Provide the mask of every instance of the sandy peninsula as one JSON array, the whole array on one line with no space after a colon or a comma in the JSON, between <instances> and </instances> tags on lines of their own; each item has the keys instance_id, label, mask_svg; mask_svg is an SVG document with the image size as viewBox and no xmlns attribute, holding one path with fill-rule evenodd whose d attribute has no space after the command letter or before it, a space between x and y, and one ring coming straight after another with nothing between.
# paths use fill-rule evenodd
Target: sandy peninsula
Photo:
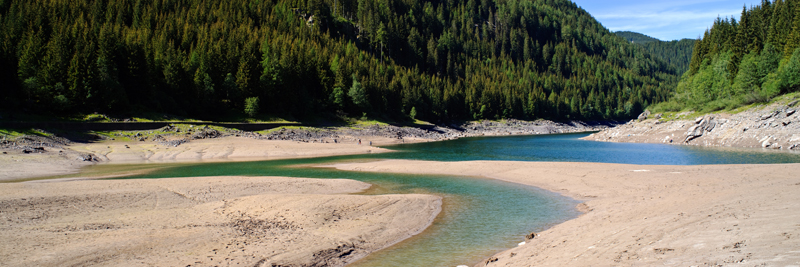
<instances>
[{"instance_id":1,"label":"sandy peninsula","mask_svg":"<svg viewBox=\"0 0 800 267\"><path fill-rule=\"evenodd\" d=\"M248 161L358 154L385 152L389 150L368 145L367 139L360 145L354 142L346 143L311 143L281 140L263 140L232 136L220 138L197 140L176 146L167 146L151 142L121 141L109 141L86 143L73 143L60 150L53 149L45 153L25 154L19 151L9 150L0 156L0 181L11 181L36 177L60 175L78 173L82 167L100 163L124 164L194 162L235 161ZM394 141L377 138L373 145L386 144ZM84 155L93 155L96 161L84 161L78 158Z\"/></svg>"},{"instance_id":2,"label":"sandy peninsula","mask_svg":"<svg viewBox=\"0 0 800 267\"><path fill-rule=\"evenodd\" d=\"M198 177L192 178L31 182L0 185L0 253L4 266L247 266L341 266L420 232L430 225L441 208L441 198L428 195L384 195L378 196L344 195L365 190L370 184L349 180L329 180L273 177Z\"/></svg>"},{"instance_id":3,"label":"sandy peninsula","mask_svg":"<svg viewBox=\"0 0 800 267\"><path fill-rule=\"evenodd\" d=\"M800 182L800 164L762 165L660 166L583 163L501 162L493 161L457 162L436 162L397 160L388 160L379 162L336 165L338 169L373 172L420 173L455 175L480 176L540 187L583 201L578 208L586 213L577 218L555 226L538 234L531 240L520 239L524 244L494 256L475 266L652 266L657 265L680 266L795 266L800 264Z\"/></svg>"}]
</instances>

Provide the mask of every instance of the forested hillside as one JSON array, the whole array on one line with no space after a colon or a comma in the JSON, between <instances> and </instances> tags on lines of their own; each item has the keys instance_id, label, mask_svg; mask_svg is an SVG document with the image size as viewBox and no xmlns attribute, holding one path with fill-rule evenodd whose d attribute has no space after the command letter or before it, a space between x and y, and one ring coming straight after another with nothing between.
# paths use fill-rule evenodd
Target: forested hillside
<instances>
[{"instance_id":1,"label":"forested hillside","mask_svg":"<svg viewBox=\"0 0 800 267\"><path fill-rule=\"evenodd\" d=\"M767 101L776 96L800 90L800 22L800 1L794 0L784 1L780 0L775 2L763 1L761 5L743 10L740 20L718 18L711 29L706 31L702 39L696 42L689 70L682 78L674 98L659 107L668 110L678 110L688 107L700 110L716 110L736 107L752 103Z\"/></svg>"},{"instance_id":2,"label":"forested hillside","mask_svg":"<svg viewBox=\"0 0 800 267\"><path fill-rule=\"evenodd\" d=\"M616 31L615 34L621 37L626 39L628 41L633 43L642 44L654 42L660 42L661 40L652 37L639 33L628 31Z\"/></svg>"},{"instance_id":3,"label":"forested hillside","mask_svg":"<svg viewBox=\"0 0 800 267\"><path fill-rule=\"evenodd\" d=\"M434 121L453 119L516 118L595 119L629 117L638 114L646 105L669 98L680 74L674 67L608 31L581 8L566 0L513 1L321 0L286 1L270 0L95 0L0 0L0 73L2 80L2 109L51 114L99 112L122 114L146 111L168 112L186 116L211 117L232 113L269 114L299 118L326 113L404 118L413 117Z\"/></svg>"},{"instance_id":4,"label":"forested hillside","mask_svg":"<svg viewBox=\"0 0 800 267\"><path fill-rule=\"evenodd\" d=\"M676 67L679 73L682 74L688 70L692 55L692 52L696 41L692 39L687 39L668 41L663 41L643 34L627 31L618 31L614 33L631 42L642 46L652 55L666 61Z\"/></svg>"}]
</instances>

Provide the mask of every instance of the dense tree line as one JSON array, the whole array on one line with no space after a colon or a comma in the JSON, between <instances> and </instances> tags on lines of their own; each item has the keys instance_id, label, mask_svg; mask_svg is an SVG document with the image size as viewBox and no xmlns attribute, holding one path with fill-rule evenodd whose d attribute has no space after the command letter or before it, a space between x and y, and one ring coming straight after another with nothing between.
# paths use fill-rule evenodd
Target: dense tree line
<instances>
[{"instance_id":1,"label":"dense tree line","mask_svg":"<svg viewBox=\"0 0 800 267\"><path fill-rule=\"evenodd\" d=\"M660 42L662 41L658 39L647 35L635 32L627 31L616 31L615 34L623 38L632 43L643 44L656 42Z\"/></svg>"},{"instance_id":2,"label":"dense tree line","mask_svg":"<svg viewBox=\"0 0 800 267\"><path fill-rule=\"evenodd\" d=\"M608 31L581 8L566 0L515 1L511 0L428 1L408 0L97 0L0 0L0 68L3 109L24 109L39 113L127 112L154 111L204 117L233 112L250 114L263 113L299 117L338 111L357 116L365 114L395 118L415 117L435 121L452 119L515 118L598 119L634 116L650 103L667 100L679 78L675 67Z\"/></svg>"},{"instance_id":3,"label":"dense tree line","mask_svg":"<svg viewBox=\"0 0 800 267\"><path fill-rule=\"evenodd\" d=\"M647 52L654 56L663 60L676 67L678 73L685 73L689 68L689 64L692 57L692 52L696 41L692 39L687 39L668 41L663 41L643 34L627 31L617 31L614 33L635 44L643 46Z\"/></svg>"},{"instance_id":4,"label":"dense tree line","mask_svg":"<svg viewBox=\"0 0 800 267\"><path fill-rule=\"evenodd\" d=\"M800 90L800 23L800 1L792 0L764 1L758 6L743 9L740 20L717 18L713 25L695 45L688 72L683 76L677 88L675 98L659 106L669 110L676 110L688 107L700 110L715 110L736 107L756 102L763 102L779 95Z\"/></svg>"}]
</instances>

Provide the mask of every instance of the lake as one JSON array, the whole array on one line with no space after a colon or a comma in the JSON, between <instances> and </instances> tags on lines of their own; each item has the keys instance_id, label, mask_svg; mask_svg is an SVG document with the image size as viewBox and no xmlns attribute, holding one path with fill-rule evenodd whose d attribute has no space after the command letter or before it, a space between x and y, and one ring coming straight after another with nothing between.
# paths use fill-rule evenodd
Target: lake
<instances>
[{"instance_id":1,"label":"lake","mask_svg":"<svg viewBox=\"0 0 800 267\"><path fill-rule=\"evenodd\" d=\"M377 154L250 162L200 163L173 165L150 173L125 178L153 178L232 175L257 176L279 176L321 178L341 178L357 180L373 184L372 188L362 194L390 194L421 193L443 196L443 210L432 226L419 235L371 255L349 266L440 266L473 265L497 252L510 248L524 240L524 236L532 231L540 231L580 215L575 208L577 201L538 188L483 178L428 175L409 175L342 171L329 168L312 168L307 165L322 165L339 162L385 159L406 159L448 161L479 160L594 162L661 165L800 163L800 154L790 153L763 152L755 149L724 149L652 144L611 143L580 140L585 134L465 138L447 141L386 146L398 152Z\"/></svg>"}]
</instances>

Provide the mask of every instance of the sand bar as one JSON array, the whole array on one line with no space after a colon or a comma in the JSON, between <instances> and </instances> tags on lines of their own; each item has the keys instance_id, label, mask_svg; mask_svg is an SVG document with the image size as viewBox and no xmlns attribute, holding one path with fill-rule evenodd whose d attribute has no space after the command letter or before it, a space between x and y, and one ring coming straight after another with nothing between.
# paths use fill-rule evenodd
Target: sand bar
<instances>
[{"instance_id":1,"label":"sand bar","mask_svg":"<svg viewBox=\"0 0 800 267\"><path fill-rule=\"evenodd\" d=\"M175 147L160 145L152 142L120 141L108 141L92 143L75 143L67 147L62 154L56 151L40 154L23 154L17 151L8 151L9 154L0 154L0 181L11 181L36 177L60 175L74 173L78 173L82 167L97 164L93 162L85 162L76 158L79 153L86 153L95 155L101 164L105 163L122 164L194 162L249 161L358 154L387 152L389 150L372 146L365 144L359 145L355 143L307 143L291 141L273 140L260 140L242 137L225 137L221 138L197 140ZM387 144L392 140L375 139ZM375 145L380 143L376 141Z\"/></svg>"},{"instance_id":2,"label":"sand bar","mask_svg":"<svg viewBox=\"0 0 800 267\"><path fill-rule=\"evenodd\" d=\"M398 160L335 165L338 169L356 171L479 176L492 178L544 188L585 202L577 207L586 212L577 218L555 226L537 235L532 241L519 237L525 244L498 254L477 266L725 266L737 265L794 266L800 262L800 164L760 165L664 166L623 165L619 164L475 161L469 162L437 162Z\"/></svg>"},{"instance_id":3,"label":"sand bar","mask_svg":"<svg viewBox=\"0 0 800 267\"><path fill-rule=\"evenodd\" d=\"M384 195L378 196L342 195L366 190L370 184L351 180L266 177L197 177L191 178L71 181L67 182L31 182L0 185L0 249L3 266L73 266L77 265L132 266L340 266L420 232L430 225L441 208L441 197L425 195Z\"/></svg>"}]
</instances>

